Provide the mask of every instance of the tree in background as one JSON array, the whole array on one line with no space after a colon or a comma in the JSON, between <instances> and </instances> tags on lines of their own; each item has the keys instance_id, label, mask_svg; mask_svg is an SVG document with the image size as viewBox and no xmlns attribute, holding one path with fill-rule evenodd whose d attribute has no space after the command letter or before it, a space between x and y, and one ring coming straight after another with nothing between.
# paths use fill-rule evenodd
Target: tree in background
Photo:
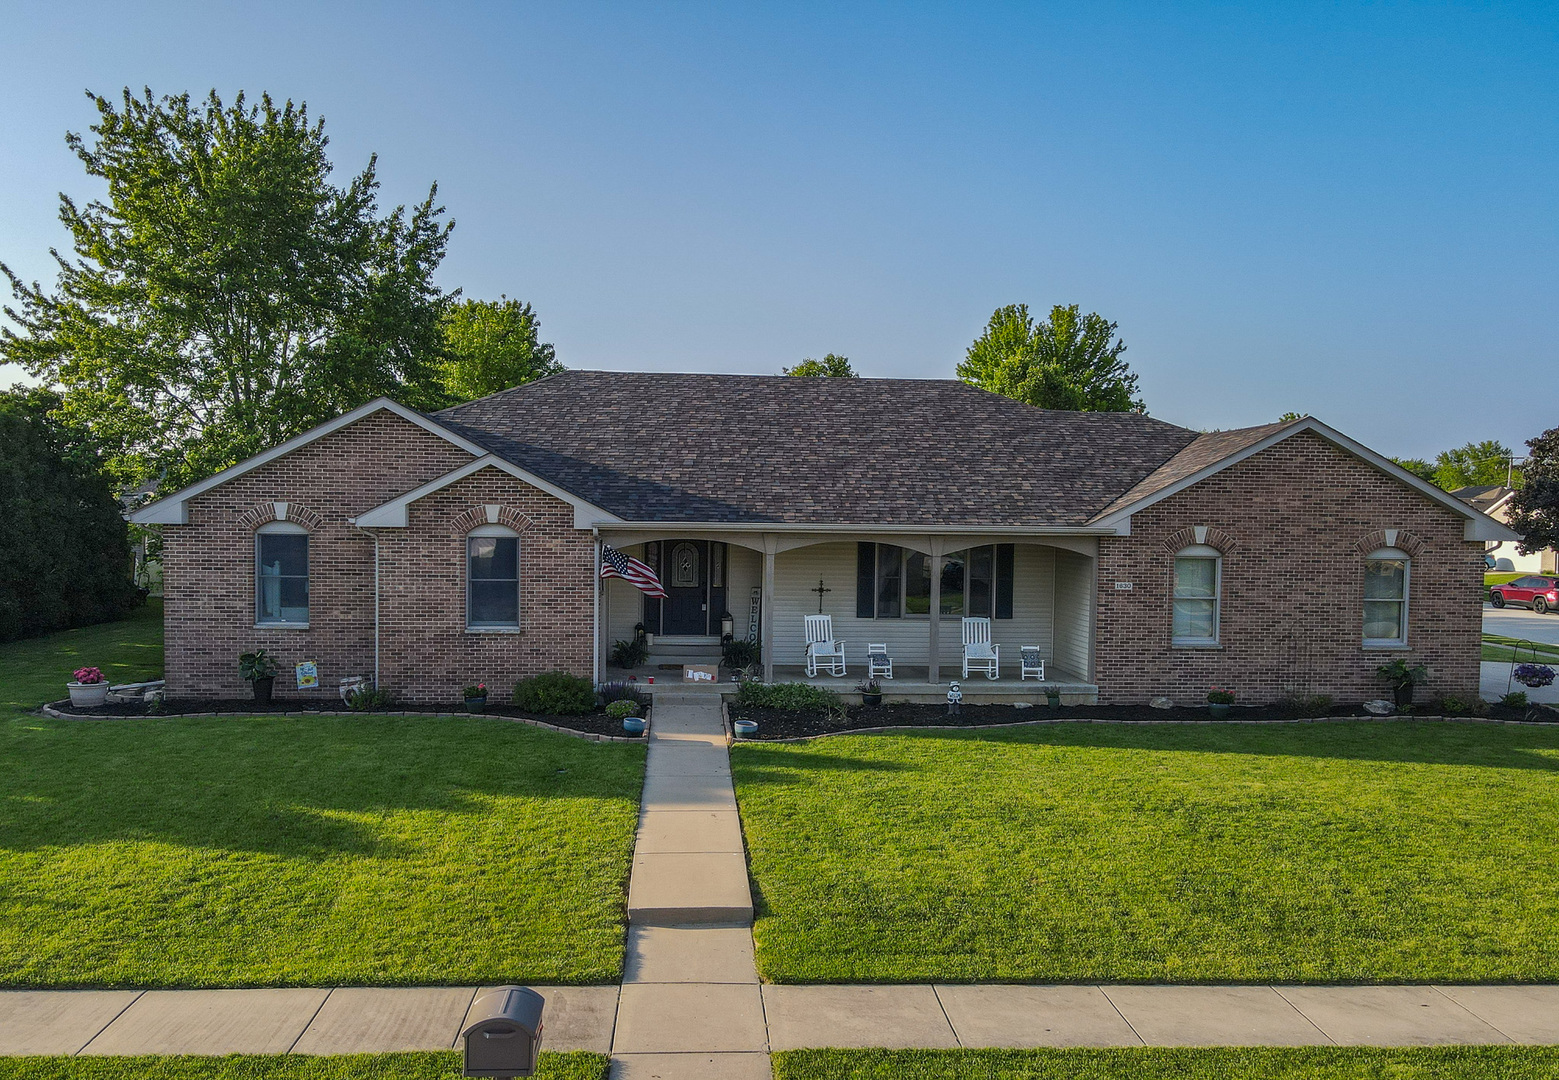
<instances>
[{"instance_id":1,"label":"tree in background","mask_svg":"<svg viewBox=\"0 0 1559 1080\"><path fill-rule=\"evenodd\" d=\"M782 374L788 376L815 377L858 378L857 373L853 370L847 357L830 353L821 360L808 357L794 367L782 368Z\"/></svg>"},{"instance_id":2,"label":"tree in background","mask_svg":"<svg viewBox=\"0 0 1559 1080\"><path fill-rule=\"evenodd\" d=\"M124 617L144 596L132 583L128 528L102 468L98 451L86 431L59 421L60 397L48 391L14 389L0 394L0 536L0 642Z\"/></svg>"},{"instance_id":3,"label":"tree in background","mask_svg":"<svg viewBox=\"0 0 1559 1080\"><path fill-rule=\"evenodd\" d=\"M1432 484L1436 482L1435 465L1423 459L1403 458L1391 458L1393 462L1423 480Z\"/></svg>"},{"instance_id":4,"label":"tree in background","mask_svg":"<svg viewBox=\"0 0 1559 1080\"><path fill-rule=\"evenodd\" d=\"M502 296L499 301L466 300L451 306L442 319L445 356L440 373L444 390L453 401L474 400L564 370L556 359L553 345L538 340L540 322L529 305Z\"/></svg>"},{"instance_id":5,"label":"tree in background","mask_svg":"<svg viewBox=\"0 0 1559 1080\"><path fill-rule=\"evenodd\" d=\"M1529 455L1523 467L1523 483L1511 499L1509 525L1525 537L1517 547L1525 555L1547 548L1559 547L1559 426L1548 430L1528 442Z\"/></svg>"},{"instance_id":6,"label":"tree in background","mask_svg":"<svg viewBox=\"0 0 1559 1080\"><path fill-rule=\"evenodd\" d=\"M1438 486L1448 491L1470 486L1505 485L1519 487L1521 483L1521 471L1513 467L1512 451L1498 440L1486 440L1479 442L1471 442L1461 447L1439 453L1435 459L1433 481Z\"/></svg>"},{"instance_id":7,"label":"tree in background","mask_svg":"<svg viewBox=\"0 0 1559 1080\"><path fill-rule=\"evenodd\" d=\"M997 308L982 335L968 348L966 358L957 368L958 377L974 385L1042 408L1082 411L1145 411L1144 402L1135 398L1137 379L1121 356L1127 346L1114 335L1118 325L1093 312L1083 316L1078 305L1054 305L1048 321L1035 323L1025 304Z\"/></svg>"},{"instance_id":8,"label":"tree in background","mask_svg":"<svg viewBox=\"0 0 1559 1080\"><path fill-rule=\"evenodd\" d=\"M159 476L172 487L215 471L379 395L390 394L417 408L445 404L439 377L446 298L431 281L453 224L441 224L435 186L421 204L379 214L375 158L343 186L332 185L323 121L309 122L306 106L276 105L267 95L250 107L242 94L228 107L214 92L201 104L182 96L136 98L126 89L121 105L89 93L99 112L91 140L69 133L66 141L91 175L107 182L107 199L80 205L62 193L59 216L71 235L75 258L59 256L55 291L23 283L4 265L19 307L5 310L22 332L0 332L0 357L63 389L61 412L70 424L86 426L105 450L112 475L125 484Z\"/></svg>"}]
</instances>

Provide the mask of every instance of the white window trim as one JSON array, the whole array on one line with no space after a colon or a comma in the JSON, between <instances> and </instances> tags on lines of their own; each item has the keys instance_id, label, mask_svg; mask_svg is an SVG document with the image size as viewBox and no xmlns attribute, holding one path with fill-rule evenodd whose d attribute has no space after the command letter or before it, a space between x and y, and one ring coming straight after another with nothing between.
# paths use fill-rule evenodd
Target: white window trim
<instances>
[{"instance_id":1,"label":"white window trim","mask_svg":"<svg viewBox=\"0 0 1559 1080\"><path fill-rule=\"evenodd\" d=\"M311 620L296 621L282 620L262 621L260 617L260 590L261 582L260 537L264 535L299 535L310 536L308 530L295 522L279 520L266 523L255 530L253 546L254 587L252 601L253 624L256 630L296 629L309 629ZM312 546L311 542L306 557L305 581L311 584ZM312 592L310 587L309 609L312 614Z\"/></svg>"},{"instance_id":2,"label":"white window trim","mask_svg":"<svg viewBox=\"0 0 1559 1080\"><path fill-rule=\"evenodd\" d=\"M518 542L520 535L516 530L500 525L483 525L471 530L465 535L463 547L466 607L465 631L469 634L516 634L522 631L523 619L520 607L520 552ZM516 540L516 622L511 625L474 625L471 621L471 590L472 580L470 575L471 559L469 541L474 538L493 537L512 538Z\"/></svg>"},{"instance_id":3,"label":"white window trim","mask_svg":"<svg viewBox=\"0 0 1559 1080\"><path fill-rule=\"evenodd\" d=\"M1378 548L1365 557L1365 561L1399 561L1403 563L1403 586L1401 604L1400 638L1375 638L1361 637L1362 647L1367 650L1379 650L1388 651L1409 649L1408 632L1410 621L1412 560L1407 552L1397 548ZM1361 636L1363 624L1363 603L1369 600L1361 600Z\"/></svg>"},{"instance_id":4,"label":"white window trim","mask_svg":"<svg viewBox=\"0 0 1559 1080\"><path fill-rule=\"evenodd\" d=\"M1172 647L1185 648L1221 648L1222 580L1222 552L1208 545L1192 545L1176 552L1174 558L1176 562L1182 558L1211 559L1214 563L1213 618L1213 632L1211 637L1179 637L1173 635L1174 611L1174 601L1180 598L1176 595L1178 577L1171 565L1171 617Z\"/></svg>"}]
</instances>

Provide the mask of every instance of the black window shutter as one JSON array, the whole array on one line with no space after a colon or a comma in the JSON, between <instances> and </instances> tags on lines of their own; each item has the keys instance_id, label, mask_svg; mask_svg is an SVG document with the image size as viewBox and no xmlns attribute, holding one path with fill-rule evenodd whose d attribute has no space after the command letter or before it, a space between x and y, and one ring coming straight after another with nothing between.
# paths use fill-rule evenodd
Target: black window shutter
<instances>
[{"instance_id":1,"label":"black window shutter","mask_svg":"<svg viewBox=\"0 0 1559 1080\"><path fill-rule=\"evenodd\" d=\"M857 561L857 583L856 614L858 618L871 619L875 614L876 544L859 541Z\"/></svg>"},{"instance_id":2,"label":"black window shutter","mask_svg":"<svg viewBox=\"0 0 1559 1080\"><path fill-rule=\"evenodd\" d=\"M998 619L1013 619L1014 574L1015 544L997 544L996 551L994 617Z\"/></svg>"}]
</instances>

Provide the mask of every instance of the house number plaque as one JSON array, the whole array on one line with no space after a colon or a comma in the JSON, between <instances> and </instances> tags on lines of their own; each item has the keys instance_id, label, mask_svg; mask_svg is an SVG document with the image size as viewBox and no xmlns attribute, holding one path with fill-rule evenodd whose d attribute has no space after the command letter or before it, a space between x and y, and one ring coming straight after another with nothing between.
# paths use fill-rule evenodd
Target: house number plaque
<instances>
[{"instance_id":1,"label":"house number plaque","mask_svg":"<svg viewBox=\"0 0 1559 1080\"><path fill-rule=\"evenodd\" d=\"M1117 591L1132 591L1133 587L1133 583L1128 581L1124 582L1118 581L1114 583L1114 589Z\"/></svg>"}]
</instances>

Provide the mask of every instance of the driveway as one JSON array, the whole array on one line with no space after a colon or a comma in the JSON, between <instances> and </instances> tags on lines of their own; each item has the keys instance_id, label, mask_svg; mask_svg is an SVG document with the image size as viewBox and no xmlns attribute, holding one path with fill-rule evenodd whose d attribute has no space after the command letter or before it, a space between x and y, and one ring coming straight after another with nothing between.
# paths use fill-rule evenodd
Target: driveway
<instances>
[{"instance_id":1,"label":"driveway","mask_svg":"<svg viewBox=\"0 0 1559 1080\"><path fill-rule=\"evenodd\" d=\"M1527 609L1512 607L1497 609L1485 603L1483 614L1483 632L1537 642L1559 645L1559 613L1537 614Z\"/></svg>"},{"instance_id":2,"label":"driveway","mask_svg":"<svg viewBox=\"0 0 1559 1080\"><path fill-rule=\"evenodd\" d=\"M1484 604L1482 632L1559 646L1559 614L1551 613L1540 615L1523 608L1494 609L1491 605ZM1481 696L1486 700L1498 700L1508 690L1526 690L1532 702L1559 703L1559 680L1548 687L1537 689L1527 689L1509 681L1511 664L1486 662L1481 665Z\"/></svg>"}]
</instances>

